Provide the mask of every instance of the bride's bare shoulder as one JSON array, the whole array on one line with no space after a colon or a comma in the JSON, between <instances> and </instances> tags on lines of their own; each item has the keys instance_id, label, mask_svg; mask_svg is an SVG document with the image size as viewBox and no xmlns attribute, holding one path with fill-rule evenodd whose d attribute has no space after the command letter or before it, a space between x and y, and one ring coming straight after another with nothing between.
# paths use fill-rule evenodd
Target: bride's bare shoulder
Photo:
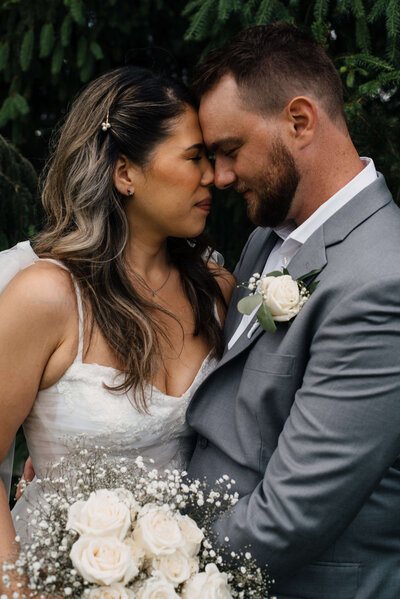
<instances>
[{"instance_id":1,"label":"bride's bare shoulder","mask_svg":"<svg viewBox=\"0 0 400 599\"><path fill-rule=\"evenodd\" d=\"M225 300L228 305L235 287L236 281L235 277L228 270L212 261L208 261L207 265L209 269L213 274L216 280L220 287Z\"/></svg>"},{"instance_id":2,"label":"bride's bare shoulder","mask_svg":"<svg viewBox=\"0 0 400 599\"><path fill-rule=\"evenodd\" d=\"M21 309L25 308L34 310L39 309L47 313L57 311L60 317L63 310L69 310L76 303L74 287L69 272L52 263L44 261L39 261L34 264L22 270L14 277L0 296L2 300L10 305L18 305Z\"/></svg>"}]
</instances>

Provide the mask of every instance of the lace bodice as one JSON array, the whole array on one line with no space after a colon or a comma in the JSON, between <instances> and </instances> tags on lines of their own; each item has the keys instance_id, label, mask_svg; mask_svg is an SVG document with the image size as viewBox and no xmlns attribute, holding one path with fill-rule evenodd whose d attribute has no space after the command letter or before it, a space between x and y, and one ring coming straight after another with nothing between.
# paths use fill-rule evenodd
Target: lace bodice
<instances>
[{"instance_id":1,"label":"lace bodice","mask_svg":"<svg viewBox=\"0 0 400 599\"><path fill-rule=\"evenodd\" d=\"M41 475L49 461L56 461L65 453L69 440L78 435L84 435L87 445L93 444L106 446L113 455L133 458L139 455L154 460L154 466L160 469L168 467L185 468L192 449L192 433L185 421L186 410L193 393L214 366L214 359L209 356L205 359L189 389L181 397L168 396L149 384L145 390L148 407L148 413L139 412L132 404L129 394L114 393L103 387L103 382L113 387L122 375L111 367L83 363L79 356L56 384L39 392L32 409L24 424L24 430L30 454L37 474Z\"/></svg>"}]
</instances>

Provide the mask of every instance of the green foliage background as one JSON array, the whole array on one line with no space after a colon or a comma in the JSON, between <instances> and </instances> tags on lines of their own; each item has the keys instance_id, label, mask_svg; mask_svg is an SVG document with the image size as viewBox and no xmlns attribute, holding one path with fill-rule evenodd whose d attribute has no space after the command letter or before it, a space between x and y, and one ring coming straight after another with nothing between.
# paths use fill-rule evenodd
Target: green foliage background
<instances>
[{"instance_id":1,"label":"green foliage background","mask_svg":"<svg viewBox=\"0 0 400 599\"><path fill-rule=\"evenodd\" d=\"M210 47L221 44L237 31L245 27L283 19L309 30L326 49L341 74L350 130L360 154L372 156L379 170L383 172L396 199L400 199L400 123L399 115L400 47L400 0L174 0L170 1L92 0L0 0L0 133L15 145L8 149L3 139L0 144L0 249L30 235L40 226L41 211L33 201L33 180L28 187L12 164L27 164L21 156L26 157L39 173L47 157L49 136L68 108L72 100L84 84L106 70L125 63L141 64L189 80L191 68ZM231 268L251 228L245 217L243 202L232 194L216 194L209 227Z\"/></svg>"},{"instance_id":2,"label":"green foliage background","mask_svg":"<svg viewBox=\"0 0 400 599\"><path fill-rule=\"evenodd\" d=\"M385 174L395 199L400 202L400 44L400 0L173 0L169 1L153 0L26 0L0 0L0 149L0 250L31 235L41 226L41 215L36 188L36 175L42 168L47 157L50 133L66 112L72 100L84 84L106 70L127 63L140 64L189 80L192 66L212 47L219 45L243 27L280 20L289 21L309 31L326 49L341 75L350 132L361 155L372 156L379 170ZM246 217L243 202L232 193L216 192L213 211L208 226L226 260L228 267L232 268L251 229Z\"/></svg>"}]
</instances>

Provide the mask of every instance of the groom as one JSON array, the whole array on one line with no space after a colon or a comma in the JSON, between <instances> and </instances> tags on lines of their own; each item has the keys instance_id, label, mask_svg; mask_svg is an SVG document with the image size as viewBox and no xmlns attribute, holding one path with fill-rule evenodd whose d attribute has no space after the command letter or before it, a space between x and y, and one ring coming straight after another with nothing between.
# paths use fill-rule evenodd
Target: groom
<instances>
[{"instance_id":1,"label":"groom","mask_svg":"<svg viewBox=\"0 0 400 599\"><path fill-rule=\"evenodd\" d=\"M230 518L215 521L215 531L229 552L251 544L251 552L276 580L272 592L280 599L398 599L400 595L400 316L400 213L372 160L358 157L346 127L340 78L322 49L293 26L278 23L242 31L223 48L212 52L198 68L194 86L200 100L200 118L206 145L215 155L215 184L221 189L232 187L245 196L249 216L257 226L245 247L235 271L238 283L248 281L254 272L266 273L286 266L294 280L317 268L319 285L290 326L281 322L274 333L265 332L253 318L240 315L235 306L248 292L242 288L235 290L226 321L226 351L217 369L206 379L193 398L188 413L188 422L199 434L189 473L196 478L206 476L211 483L225 473L235 479L240 498Z\"/></svg>"}]
</instances>

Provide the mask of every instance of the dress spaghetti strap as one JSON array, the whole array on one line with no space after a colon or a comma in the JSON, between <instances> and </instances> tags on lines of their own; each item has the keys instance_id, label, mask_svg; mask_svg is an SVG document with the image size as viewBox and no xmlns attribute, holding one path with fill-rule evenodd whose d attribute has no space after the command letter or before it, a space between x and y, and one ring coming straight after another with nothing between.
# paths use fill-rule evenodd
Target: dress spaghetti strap
<instances>
[{"instance_id":1,"label":"dress spaghetti strap","mask_svg":"<svg viewBox=\"0 0 400 599\"><path fill-rule=\"evenodd\" d=\"M76 295L78 312L78 350L77 355L74 362L83 362L83 353L84 331L84 327L83 308L81 295L80 291L79 286L75 278L67 267L61 262L57 260L50 258L41 258L40 261L45 261L53 263L69 273L74 286L75 291Z\"/></svg>"}]
</instances>

